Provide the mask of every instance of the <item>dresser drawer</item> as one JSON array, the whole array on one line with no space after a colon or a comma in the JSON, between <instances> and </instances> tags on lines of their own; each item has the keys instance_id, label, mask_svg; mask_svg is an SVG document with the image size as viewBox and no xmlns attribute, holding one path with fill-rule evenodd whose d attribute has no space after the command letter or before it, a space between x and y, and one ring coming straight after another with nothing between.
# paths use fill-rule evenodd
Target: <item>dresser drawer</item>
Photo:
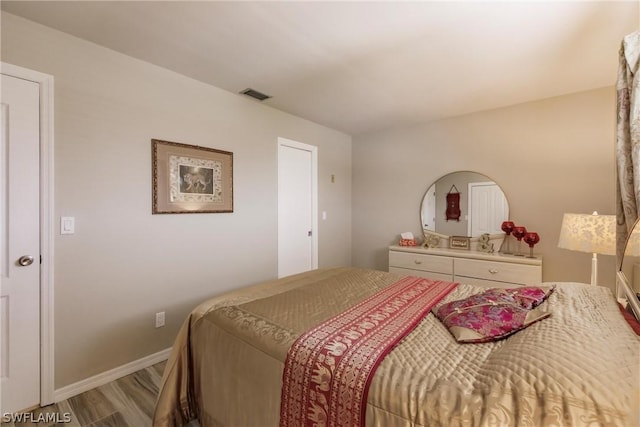
<instances>
[{"instance_id":1,"label":"dresser drawer","mask_svg":"<svg viewBox=\"0 0 640 427\"><path fill-rule=\"evenodd\" d=\"M486 287L487 288L516 288L519 286L523 286L525 285L508 282L502 282L493 280L477 279L479 278L460 276L455 276L453 282L458 282L462 284L466 284Z\"/></svg>"},{"instance_id":2,"label":"dresser drawer","mask_svg":"<svg viewBox=\"0 0 640 427\"><path fill-rule=\"evenodd\" d=\"M389 267L389 272L394 273L405 275L421 277L428 278L434 280L448 281L450 282L454 280L452 274L446 274L434 272L411 269L393 267Z\"/></svg>"},{"instance_id":3,"label":"dresser drawer","mask_svg":"<svg viewBox=\"0 0 640 427\"><path fill-rule=\"evenodd\" d=\"M409 269L426 271L445 274L451 276L453 275L453 258L447 257L413 253L389 251L389 267L407 268Z\"/></svg>"},{"instance_id":4,"label":"dresser drawer","mask_svg":"<svg viewBox=\"0 0 640 427\"><path fill-rule=\"evenodd\" d=\"M459 276L503 282L525 285L538 285L541 281L541 269L539 266L518 264L506 262L502 262L482 261L470 259L462 259L460 258L455 260L455 278L460 281L465 280L457 277Z\"/></svg>"}]
</instances>

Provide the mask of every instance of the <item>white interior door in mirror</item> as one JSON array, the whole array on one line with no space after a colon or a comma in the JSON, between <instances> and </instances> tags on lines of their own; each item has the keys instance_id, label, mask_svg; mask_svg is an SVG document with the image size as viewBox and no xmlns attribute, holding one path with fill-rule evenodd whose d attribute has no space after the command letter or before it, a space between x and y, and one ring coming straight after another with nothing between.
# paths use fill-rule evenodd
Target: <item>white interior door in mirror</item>
<instances>
[{"instance_id":1,"label":"white interior door in mirror","mask_svg":"<svg viewBox=\"0 0 640 427\"><path fill-rule=\"evenodd\" d=\"M423 201L422 212L423 229L435 231L436 213L436 188L434 183L428 190L424 197Z\"/></svg>"},{"instance_id":2,"label":"white interior door in mirror","mask_svg":"<svg viewBox=\"0 0 640 427\"><path fill-rule=\"evenodd\" d=\"M469 184L469 207L468 236L477 236L485 233L492 234L498 234L502 232L500 226L503 222L509 218L509 212L507 200L499 186L493 182L474 182Z\"/></svg>"}]
</instances>

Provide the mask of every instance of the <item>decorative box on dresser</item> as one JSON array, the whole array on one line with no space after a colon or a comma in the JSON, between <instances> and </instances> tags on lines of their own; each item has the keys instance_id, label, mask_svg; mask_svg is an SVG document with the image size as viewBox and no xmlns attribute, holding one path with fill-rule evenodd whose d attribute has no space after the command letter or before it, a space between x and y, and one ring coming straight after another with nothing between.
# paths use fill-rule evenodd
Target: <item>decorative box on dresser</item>
<instances>
[{"instance_id":1,"label":"decorative box on dresser","mask_svg":"<svg viewBox=\"0 0 640 427\"><path fill-rule=\"evenodd\" d=\"M439 248L428 248L401 246L389 246L389 272L457 282L492 287L508 287L534 285L539 285L542 281L542 259L502 254Z\"/></svg>"}]
</instances>

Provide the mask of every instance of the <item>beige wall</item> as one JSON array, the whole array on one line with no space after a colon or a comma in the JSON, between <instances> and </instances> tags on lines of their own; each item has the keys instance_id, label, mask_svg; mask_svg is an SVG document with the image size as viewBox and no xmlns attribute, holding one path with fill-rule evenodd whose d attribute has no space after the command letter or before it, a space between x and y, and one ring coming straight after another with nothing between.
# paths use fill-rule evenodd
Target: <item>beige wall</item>
<instances>
[{"instance_id":1,"label":"beige wall","mask_svg":"<svg viewBox=\"0 0 640 427\"><path fill-rule=\"evenodd\" d=\"M543 280L590 282L590 255L556 248L564 212L615 214L614 141L615 107L615 92L613 86L596 90L523 104L410 127L354 137L353 148L353 265L387 270L388 266L387 246L396 242L400 232L409 231L420 234L420 203L427 188L440 176L456 170L470 170L486 174L502 187L510 204L510 216L516 223L540 234L542 240L535 249L543 254ZM610 256L600 256L599 283L613 287L615 279L615 259Z\"/></svg>"},{"instance_id":2,"label":"beige wall","mask_svg":"<svg viewBox=\"0 0 640 427\"><path fill-rule=\"evenodd\" d=\"M319 211L328 211L328 219L319 223L319 266L350 265L351 258L351 137L247 99L2 12L2 61L54 75L55 83L55 215L76 217L76 235L55 236L55 386L62 387L169 347L188 312L202 299L226 290L273 278L277 275L277 137L284 137L319 147ZM235 213L229 214L151 215L151 138L206 146L234 152ZM166 328L154 329L154 312L166 311Z\"/></svg>"}]
</instances>

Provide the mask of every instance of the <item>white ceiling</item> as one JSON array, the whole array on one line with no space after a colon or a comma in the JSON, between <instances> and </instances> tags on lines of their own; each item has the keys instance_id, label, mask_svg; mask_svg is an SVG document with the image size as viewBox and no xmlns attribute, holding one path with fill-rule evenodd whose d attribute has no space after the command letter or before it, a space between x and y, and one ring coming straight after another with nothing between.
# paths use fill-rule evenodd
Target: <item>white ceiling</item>
<instances>
[{"instance_id":1,"label":"white ceiling","mask_svg":"<svg viewBox=\"0 0 640 427\"><path fill-rule=\"evenodd\" d=\"M639 28L640 7L637 1L566 2L552 1L521 2L517 1L487 2L444 1L406 2L323 2L105 1L3 1L1 9L236 93L249 87L273 96L265 104L351 134L355 134L411 124L611 85L616 81L619 45L623 36Z\"/></svg>"}]
</instances>

